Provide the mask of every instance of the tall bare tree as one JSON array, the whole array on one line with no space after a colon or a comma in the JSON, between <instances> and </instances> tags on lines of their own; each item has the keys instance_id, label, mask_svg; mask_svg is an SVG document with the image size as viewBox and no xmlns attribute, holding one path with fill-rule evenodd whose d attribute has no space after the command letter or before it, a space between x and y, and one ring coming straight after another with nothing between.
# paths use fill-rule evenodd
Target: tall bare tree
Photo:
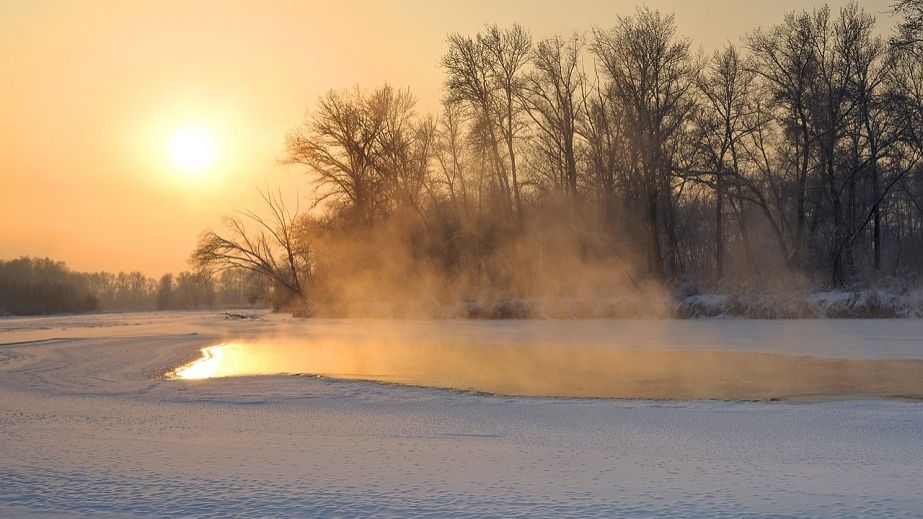
<instances>
[{"instance_id":1,"label":"tall bare tree","mask_svg":"<svg viewBox=\"0 0 923 519\"><path fill-rule=\"evenodd\" d=\"M741 141L752 131L754 110L752 104L750 87L755 75L747 69L736 47L729 44L721 51L715 51L698 82L699 88L705 100L698 119L699 132L698 139L698 149L705 155L704 160L710 167L715 199L715 277L720 280L724 273L725 239L723 226L724 222L724 203L730 188L743 185L741 166Z\"/></svg>"},{"instance_id":2,"label":"tall bare tree","mask_svg":"<svg viewBox=\"0 0 923 519\"><path fill-rule=\"evenodd\" d=\"M576 141L579 136L577 129L584 111L582 96L586 90L584 86L585 77L581 67L582 53L585 42L582 36L574 34L567 39L557 36L539 42L534 49L532 61L533 69L526 77L523 88L522 101L537 130L537 137L555 152L556 163L546 165L560 171L561 187L573 197L577 192L577 158Z\"/></svg>"},{"instance_id":3,"label":"tall bare tree","mask_svg":"<svg viewBox=\"0 0 923 519\"><path fill-rule=\"evenodd\" d=\"M522 89L523 81L522 75L529 58L532 43L530 33L517 23L509 28L502 29L495 25L487 27L484 33L480 33L474 38L456 34L450 35L448 39L449 48L441 62L447 73L446 83L447 99L454 103L462 103L469 108L477 121L474 128L484 131L501 192L511 201L512 207L518 214L521 210L520 185L518 175L515 143L521 128L520 120L521 108L518 100Z\"/></svg>"},{"instance_id":4,"label":"tall bare tree","mask_svg":"<svg viewBox=\"0 0 923 519\"><path fill-rule=\"evenodd\" d=\"M391 200L387 195L395 189L412 198L419 182L407 177L413 173L403 164L411 159L415 128L413 118L414 99L408 90L396 90L387 84L369 94L359 88L346 92L329 91L320 101L317 110L309 117L301 128L290 133L287 138L287 163L306 166L309 174L314 175L321 192L321 198L347 204L346 208L362 225L368 225L388 211Z\"/></svg>"},{"instance_id":5,"label":"tall bare tree","mask_svg":"<svg viewBox=\"0 0 923 519\"><path fill-rule=\"evenodd\" d=\"M796 137L792 140L791 161L795 166L795 172L791 180L795 193L794 200L793 233L792 246L787 260L790 265L803 265L807 255L806 245L807 223L807 190L813 152L815 144L811 124L812 87L818 65L813 46L815 29L814 16L809 12L785 14L783 23L765 29L761 28L747 36L747 45L752 54L752 71L764 81L766 97L772 103L766 108L776 111L776 116L786 127L786 133Z\"/></svg>"},{"instance_id":6,"label":"tall bare tree","mask_svg":"<svg viewBox=\"0 0 923 519\"><path fill-rule=\"evenodd\" d=\"M626 132L640 165L642 186L647 205L647 223L649 235L649 269L658 277L664 276L664 269L659 222L662 198L672 196L670 185L673 171L669 150L672 141L683 129L694 103L694 88L699 66L697 59L691 54L691 41L677 36L674 16L640 7L634 16L620 17L614 27L608 30L596 30L592 48L612 83L611 94L622 107L627 128Z\"/></svg>"}]
</instances>

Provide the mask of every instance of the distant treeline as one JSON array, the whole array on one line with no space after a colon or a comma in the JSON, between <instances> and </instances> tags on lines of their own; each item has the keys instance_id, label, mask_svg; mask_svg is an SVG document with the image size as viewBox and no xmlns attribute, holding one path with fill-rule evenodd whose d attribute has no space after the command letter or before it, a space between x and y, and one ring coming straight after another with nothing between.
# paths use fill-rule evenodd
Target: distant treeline
<instances>
[{"instance_id":1,"label":"distant treeline","mask_svg":"<svg viewBox=\"0 0 923 519\"><path fill-rule=\"evenodd\" d=\"M267 299L264 284L258 277L240 270L227 270L218 275L201 272L182 272L176 276L168 273L156 281L139 272L118 273L100 272L86 273L72 271L62 262L44 258L23 257L15 260L0 260L0 314L26 315L104 311L129 311L179 309L261 305Z\"/></svg>"}]
</instances>

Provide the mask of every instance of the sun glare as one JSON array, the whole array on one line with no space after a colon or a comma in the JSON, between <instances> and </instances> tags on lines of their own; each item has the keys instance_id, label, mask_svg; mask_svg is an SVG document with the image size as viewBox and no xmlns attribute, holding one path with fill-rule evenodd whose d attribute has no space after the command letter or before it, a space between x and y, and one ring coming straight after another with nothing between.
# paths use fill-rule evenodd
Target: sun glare
<instances>
[{"instance_id":1,"label":"sun glare","mask_svg":"<svg viewBox=\"0 0 923 519\"><path fill-rule=\"evenodd\" d=\"M216 151L215 140L209 132L201 128L191 126L179 130L171 135L167 144L168 151L175 164L184 171L192 173L201 171L212 165L215 159Z\"/></svg>"},{"instance_id":2,"label":"sun glare","mask_svg":"<svg viewBox=\"0 0 923 519\"><path fill-rule=\"evenodd\" d=\"M209 347L201 349L202 357L194 361L175 370L171 375L172 378L192 380L210 378L215 377L218 373L221 365L223 354L222 350L217 347Z\"/></svg>"}]
</instances>

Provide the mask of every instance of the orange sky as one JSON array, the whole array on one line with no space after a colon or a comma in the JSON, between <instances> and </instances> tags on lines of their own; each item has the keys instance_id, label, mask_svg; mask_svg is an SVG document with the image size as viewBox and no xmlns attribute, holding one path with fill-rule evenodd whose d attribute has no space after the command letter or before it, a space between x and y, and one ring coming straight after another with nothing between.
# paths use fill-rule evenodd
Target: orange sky
<instances>
[{"instance_id":1,"label":"orange sky","mask_svg":"<svg viewBox=\"0 0 923 519\"><path fill-rule=\"evenodd\" d=\"M637 0L499 1L259 1L3 0L0 4L0 259L25 255L50 256L80 270L140 270L150 275L187 269L186 259L204 227L221 227L221 216L241 207L256 207L256 189L266 184L283 187L290 198L311 196L306 176L278 165L285 133L300 122L306 109L327 89L387 83L410 87L417 95L421 112L437 108L442 77L437 65L447 32L475 33L485 22L507 24L517 21L529 27L537 37L607 25L616 15L632 12ZM650 0L648 6L676 13L679 29L707 51L757 26L778 22L786 11L810 6L813 2L793 0ZM184 173L171 161L165 148L171 132L190 124L209 129L217 143L217 162L198 176ZM885 12L891 0L864 0L859 4L875 14ZM878 29L887 34L894 20L881 14Z\"/></svg>"}]
</instances>

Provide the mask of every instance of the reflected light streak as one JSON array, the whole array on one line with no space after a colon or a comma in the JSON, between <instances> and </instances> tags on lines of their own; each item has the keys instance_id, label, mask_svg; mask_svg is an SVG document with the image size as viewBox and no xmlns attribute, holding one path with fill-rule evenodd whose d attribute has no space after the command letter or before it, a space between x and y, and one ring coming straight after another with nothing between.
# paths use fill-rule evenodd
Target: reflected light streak
<instances>
[{"instance_id":1,"label":"reflected light streak","mask_svg":"<svg viewBox=\"0 0 923 519\"><path fill-rule=\"evenodd\" d=\"M212 378L216 377L221 370L224 354L220 345L201 349L202 357L192 362L178 368L170 374L170 378L190 380Z\"/></svg>"},{"instance_id":2,"label":"reflected light streak","mask_svg":"<svg viewBox=\"0 0 923 519\"><path fill-rule=\"evenodd\" d=\"M299 373L343 379L363 380L478 391L503 395L534 396L686 399L763 399L806 396L864 395L923 398L923 360L836 359L734 351L649 350L568 346L549 344L481 344L460 340L453 343L378 338L366 341L341 337L314 337L310 341L251 343L231 342L203 348L201 357L174 370L168 378L190 380L235 376L272 375Z\"/></svg>"}]
</instances>

